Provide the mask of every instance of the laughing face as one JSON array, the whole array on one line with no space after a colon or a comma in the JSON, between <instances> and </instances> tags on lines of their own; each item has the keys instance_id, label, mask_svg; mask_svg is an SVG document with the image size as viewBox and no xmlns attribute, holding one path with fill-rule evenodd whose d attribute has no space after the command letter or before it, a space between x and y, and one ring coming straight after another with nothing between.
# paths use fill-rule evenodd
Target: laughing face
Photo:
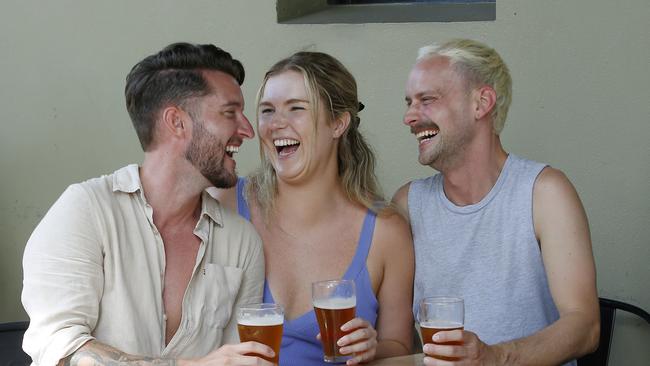
<instances>
[{"instance_id":1,"label":"laughing face","mask_svg":"<svg viewBox=\"0 0 650 366\"><path fill-rule=\"evenodd\" d=\"M285 181L294 181L305 177L314 172L320 172L324 169L336 169L336 146L334 128L323 108L315 106L307 90L304 77L301 73L294 71L284 71L269 78L264 86L264 90L258 108L258 115L260 140L265 156L273 167L278 179Z\"/></svg>"},{"instance_id":2,"label":"laughing face","mask_svg":"<svg viewBox=\"0 0 650 366\"><path fill-rule=\"evenodd\" d=\"M404 122L415 136L419 149L419 162L439 170L449 166L461 156L465 147L473 137L473 120L471 99L464 79L455 71L448 58L439 56L435 56L419 61L413 68L409 76L406 88L406 96L407 110L404 118Z\"/></svg>"},{"instance_id":3,"label":"laughing face","mask_svg":"<svg viewBox=\"0 0 650 366\"><path fill-rule=\"evenodd\" d=\"M236 184L237 176L235 171L236 163L232 156L237 152L244 138L252 138L254 134L252 127L243 113L244 102L240 87L230 75L217 71L205 71L204 76L213 92L205 96L197 99L192 119L192 137L185 154L187 160L208 180L217 188L229 188Z\"/></svg>"}]
</instances>

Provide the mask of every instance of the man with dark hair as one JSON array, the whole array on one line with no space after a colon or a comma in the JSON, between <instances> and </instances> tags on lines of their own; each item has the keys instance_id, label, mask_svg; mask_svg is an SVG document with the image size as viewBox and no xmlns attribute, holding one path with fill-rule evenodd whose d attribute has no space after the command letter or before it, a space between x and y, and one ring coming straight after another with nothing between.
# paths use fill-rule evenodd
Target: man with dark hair
<instances>
[{"instance_id":1,"label":"man with dark hair","mask_svg":"<svg viewBox=\"0 0 650 366\"><path fill-rule=\"evenodd\" d=\"M211 186L226 188L236 183L234 154L245 139L255 135L243 112L244 102L240 87L244 77L243 66L228 53L214 46L176 43L141 61L129 73L125 92L127 107L144 152L142 166L130 165L108 175L71 185L51 208L30 237L24 255L24 283L22 301L31 321L22 345L36 365L175 364L271 365L264 360L247 354L274 355L270 348L254 342L238 344L235 310L240 304L260 302L263 288L264 262L261 241L249 222L227 209L203 190Z\"/></svg>"}]
</instances>

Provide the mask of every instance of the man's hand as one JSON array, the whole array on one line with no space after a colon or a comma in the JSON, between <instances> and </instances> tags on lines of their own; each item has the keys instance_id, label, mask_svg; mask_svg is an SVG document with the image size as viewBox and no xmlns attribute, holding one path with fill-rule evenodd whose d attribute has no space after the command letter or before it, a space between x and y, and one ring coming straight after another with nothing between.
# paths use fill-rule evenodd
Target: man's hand
<instances>
[{"instance_id":1,"label":"man's hand","mask_svg":"<svg viewBox=\"0 0 650 366\"><path fill-rule=\"evenodd\" d=\"M164 359L152 357L132 355L125 353L105 344L92 340L85 344L72 354L59 362L59 366L94 366L105 365L170 366L200 366L204 365L227 366L243 366L247 365L264 366L273 366L273 363L256 356L246 356L246 354L255 354L268 357L275 356L273 350L267 346L256 342L247 342L239 344L225 345L210 353L202 358L187 360Z\"/></svg>"},{"instance_id":2,"label":"man's hand","mask_svg":"<svg viewBox=\"0 0 650 366\"><path fill-rule=\"evenodd\" d=\"M453 330L451 331L442 331L435 334L432 340L424 340L425 344L423 348L425 355L423 362L425 366L474 365L497 365L502 364L499 360L499 352L497 347L489 346L481 341L476 334L469 331L461 330Z\"/></svg>"},{"instance_id":3,"label":"man's hand","mask_svg":"<svg viewBox=\"0 0 650 366\"><path fill-rule=\"evenodd\" d=\"M275 355L274 351L269 347L257 342L246 342L238 344L233 344L225 345L210 353L202 358L184 361L179 361L179 366L200 366L204 365L227 366L243 366L247 365L262 366L273 366L274 364L261 358L250 354L258 355L270 358Z\"/></svg>"}]
</instances>

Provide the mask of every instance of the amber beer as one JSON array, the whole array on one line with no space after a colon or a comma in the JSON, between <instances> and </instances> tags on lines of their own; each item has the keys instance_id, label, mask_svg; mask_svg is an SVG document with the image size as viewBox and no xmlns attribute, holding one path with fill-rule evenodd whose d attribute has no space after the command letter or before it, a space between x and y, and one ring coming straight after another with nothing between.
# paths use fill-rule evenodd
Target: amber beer
<instances>
[{"instance_id":1,"label":"amber beer","mask_svg":"<svg viewBox=\"0 0 650 366\"><path fill-rule=\"evenodd\" d=\"M464 302L462 298L454 297L429 297L421 300L419 305L418 318L423 344L429 343L433 343L432 338L435 333L442 331L449 331L459 329L464 329ZM459 358L440 356L436 355L435 358L450 361L455 361ZM463 342L447 342L439 344L456 345L461 345Z\"/></svg>"},{"instance_id":2,"label":"amber beer","mask_svg":"<svg viewBox=\"0 0 650 366\"><path fill-rule=\"evenodd\" d=\"M278 364L283 330L283 322L284 318L282 309L279 305L273 304L255 304L251 305L246 305L240 308L238 312L238 329L239 337L241 342L255 341L266 345L273 349L275 353L275 357L269 358L256 354L246 354L257 356L273 363Z\"/></svg>"},{"instance_id":3,"label":"amber beer","mask_svg":"<svg viewBox=\"0 0 650 366\"><path fill-rule=\"evenodd\" d=\"M463 330L464 328L463 324L454 322L438 321L426 321L420 323L420 329L422 337L423 343L432 343L432 339L433 335L440 331ZM435 357L442 360L453 361L458 360L458 358L441 356L437 356ZM462 345L462 341L457 342L451 342L439 343L437 344L454 345Z\"/></svg>"},{"instance_id":4,"label":"amber beer","mask_svg":"<svg viewBox=\"0 0 650 366\"><path fill-rule=\"evenodd\" d=\"M314 309L319 326L324 355L323 360L329 363L337 363L344 362L352 357L349 355L341 355L337 341L342 337L352 331L344 332L340 330L341 326L354 318L356 310L356 299L354 282L350 280L331 280L327 281L316 282L312 284L312 298Z\"/></svg>"},{"instance_id":5,"label":"amber beer","mask_svg":"<svg viewBox=\"0 0 650 366\"><path fill-rule=\"evenodd\" d=\"M314 308L319 325L321 334L321 341L323 345L324 359L339 360L348 356L340 354L337 342L340 338L350 333L352 331L342 332L340 327L355 317L356 303L355 299L345 298L334 298L318 301L314 301Z\"/></svg>"}]
</instances>

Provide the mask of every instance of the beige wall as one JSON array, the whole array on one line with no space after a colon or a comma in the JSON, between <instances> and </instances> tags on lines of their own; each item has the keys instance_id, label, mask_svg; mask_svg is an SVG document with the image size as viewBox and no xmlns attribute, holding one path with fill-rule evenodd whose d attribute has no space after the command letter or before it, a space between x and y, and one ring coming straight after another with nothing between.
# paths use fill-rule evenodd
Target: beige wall
<instances>
[{"instance_id":1,"label":"beige wall","mask_svg":"<svg viewBox=\"0 0 650 366\"><path fill-rule=\"evenodd\" d=\"M629 301L650 310L650 189L650 6L647 0L606 1L498 0L496 22L339 25L277 25L273 0L205 1L28 1L4 0L0 14L0 246L0 322L27 318L20 304L22 251L32 229L68 184L105 173L142 158L139 146L125 111L123 99L124 77L135 62L169 43L180 40L214 43L232 52L248 68L244 91L251 118L254 94L265 69L279 59L299 49L326 51L340 58L357 77L366 110L361 113L363 129L378 153L380 179L388 195L407 179L428 175L433 171L417 165L415 141L401 123L405 78L419 45L451 37L469 37L484 41L498 49L511 68L514 81L514 100L502 140L509 151L551 164L567 173L582 197L590 220L601 295ZM643 353L643 359L629 364L650 364L650 329L631 318L619 322L614 358L622 361L632 353ZM257 144L249 141L238 156L240 173L247 173L257 164Z\"/></svg>"}]
</instances>

